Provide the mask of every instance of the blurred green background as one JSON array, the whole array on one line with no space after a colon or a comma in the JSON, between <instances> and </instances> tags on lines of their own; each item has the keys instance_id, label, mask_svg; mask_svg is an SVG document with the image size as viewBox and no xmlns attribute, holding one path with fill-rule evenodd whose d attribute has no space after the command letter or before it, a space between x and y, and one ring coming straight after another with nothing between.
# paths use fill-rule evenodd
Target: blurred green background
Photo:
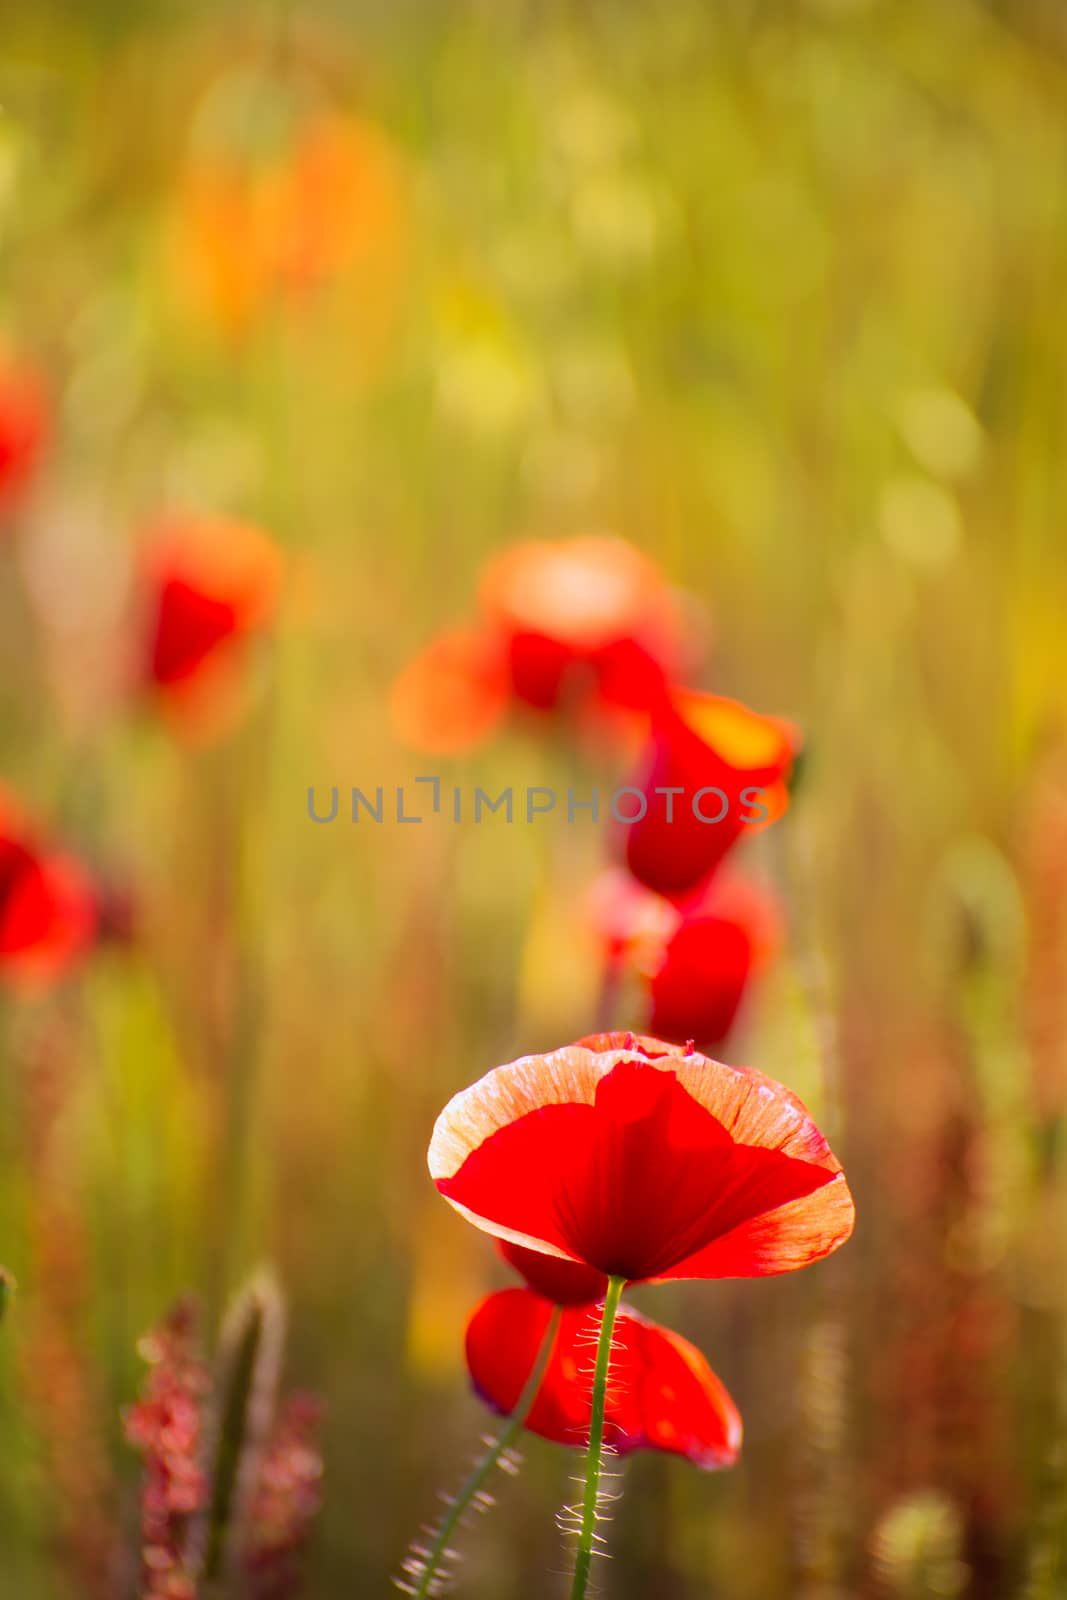
<instances>
[{"instance_id":1,"label":"blurred green background","mask_svg":"<svg viewBox=\"0 0 1067 1600\"><path fill-rule=\"evenodd\" d=\"M186 1289L214 1316L251 1267L271 1259L290 1299L289 1377L325 1397L326 1503L311 1556L309 1596L385 1595L416 1527L462 1476L487 1419L467 1390L461 1331L479 1292L506 1280L488 1243L441 1204L424 1171L432 1120L449 1095L496 1063L588 1032L599 978L579 904L608 844L596 826L310 824L306 788L407 783L428 770L470 787L604 781L609 774L562 744L515 731L454 764L405 751L387 715L393 676L439 626L469 614L482 561L509 539L611 530L652 553L711 623L704 683L800 722L810 745L804 786L787 820L751 846L789 900L794 940L731 1053L798 1088L840 1151L858 1200L858 1233L840 1257L794 1280L670 1286L634 1298L699 1344L735 1395L747 1427L741 1465L715 1478L661 1457L634 1460L599 1586L613 1600L1061 1596L1067 1583L1067 1235L1062 1129L1067 1073L1067 16L1059 4L904 0L204 6L7 3L0 41L0 333L47 372L57 407L53 444L16 540L0 546L0 771L64 837L132 886L142 922L134 949L99 952L79 977L39 1000L0 999L0 1257L22 1286L0 1336L0 1590L18 1600L106 1594L91 1531L133 1522L137 1469L119 1420L142 1380L135 1340ZM272 532L288 560L283 614L248 717L219 744L189 749L121 696L131 558L145 523L173 501L248 517ZM464 1541L463 1592L501 1600L556 1594L563 1558L553 1521L577 1459L530 1439L523 1472ZM337 131L341 179L305 196L307 251L277 282L256 255L277 221L271 173L308 117ZM220 174L232 163L256 176L250 209L235 208Z\"/></svg>"}]
</instances>

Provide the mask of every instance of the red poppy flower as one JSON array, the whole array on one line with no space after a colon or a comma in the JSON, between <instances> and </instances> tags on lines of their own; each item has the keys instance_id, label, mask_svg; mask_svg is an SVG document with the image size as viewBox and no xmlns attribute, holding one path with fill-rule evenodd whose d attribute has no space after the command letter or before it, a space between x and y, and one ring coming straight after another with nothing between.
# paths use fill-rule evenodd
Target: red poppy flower
<instances>
[{"instance_id":1,"label":"red poppy flower","mask_svg":"<svg viewBox=\"0 0 1067 1600\"><path fill-rule=\"evenodd\" d=\"M95 888L78 862L59 854L42 850L11 801L0 792L0 979L16 987L33 988L62 976L91 945L97 925Z\"/></svg>"},{"instance_id":2,"label":"red poppy flower","mask_svg":"<svg viewBox=\"0 0 1067 1600\"><path fill-rule=\"evenodd\" d=\"M16 501L26 487L38 463L48 429L48 404L43 384L37 373L28 367L6 362L0 354L0 511Z\"/></svg>"},{"instance_id":3,"label":"red poppy flower","mask_svg":"<svg viewBox=\"0 0 1067 1600\"><path fill-rule=\"evenodd\" d=\"M691 1040L710 1048L727 1039L751 982L773 958L781 943L781 925L777 906L768 894L746 879L716 874L704 894L681 910L678 925L666 943L660 958L648 971L650 1003L649 1026L657 1037L680 1041Z\"/></svg>"},{"instance_id":4,"label":"red poppy flower","mask_svg":"<svg viewBox=\"0 0 1067 1600\"><path fill-rule=\"evenodd\" d=\"M709 876L741 834L778 819L788 805L787 782L798 746L797 731L787 722L757 714L735 700L702 693L675 690L653 718L653 733L639 784L647 806L634 822L626 824L625 852L628 868L641 883L665 895L684 894Z\"/></svg>"},{"instance_id":5,"label":"red poppy flower","mask_svg":"<svg viewBox=\"0 0 1067 1600\"><path fill-rule=\"evenodd\" d=\"M696 894L676 904L639 885L622 869L608 869L595 883L590 898L590 917L603 943L607 959L636 969L648 986L649 1026L660 1039L695 1042L700 1047L716 1047L728 1036L750 984L775 956L782 940L778 906L763 889L733 873L718 872Z\"/></svg>"},{"instance_id":6,"label":"red poppy flower","mask_svg":"<svg viewBox=\"0 0 1067 1600\"><path fill-rule=\"evenodd\" d=\"M606 1412L605 1440L620 1457L642 1448L677 1454L705 1469L728 1467L737 1459L741 1442L742 1422L731 1398L700 1352L685 1339L624 1307L615 1320ZM492 1409L505 1416L514 1410L546 1335L553 1304L527 1289L516 1288L493 1293L478 1306L466 1330L466 1356L475 1390ZM565 1308L543 1381L525 1423L527 1429L553 1442L582 1450L588 1445L592 1386L590 1368L600 1319L589 1306Z\"/></svg>"},{"instance_id":7,"label":"red poppy flower","mask_svg":"<svg viewBox=\"0 0 1067 1600\"><path fill-rule=\"evenodd\" d=\"M674 599L655 565L632 546L616 538L591 536L558 543L534 540L514 545L488 564L481 584L479 601L492 629L505 641L514 695L536 709L551 710L590 685L608 703L643 709L659 700L677 649Z\"/></svg>"},{"instance_id":8,"label":"red poppy flower","mask_svg":"<svg viewBox=\"0 0 1067 1600\"><path fill-rule=\"evenodd\" d=\"M209 731L229 717L236 687L234 669L243 643L267 627L276 606L280 581L280 559L275 549L258 529L246 524L219 518L192 518L172 521L157 531L146 565L152 615L147 650L146 675L169 712L190 731Z\"/></svg>"},{"instance_id":9,"label":"red poppy flower","mask_svg":"<svg viewBox=\"0 0 1067 1600\"><path fill-rule=\"evenodd\" d=\"M681 635L675 598L653 563L626 542L608 537L585 537L563 542L529 541L512 546L488 563L479 589L482 618L475 627L445 632L415 657L401 675L394 692L394 715L400 736L420 748L436 752L457 752L473 746L497 723L509 700L540 712L591 711L600 718L658 706L665 696L668 674L677 668Z\"/></svg>"},{"instance_id":10,"label":"red poppy flower","mask_svg":"<svg viewBox=\"0 0 1067 1600\"><path fill-rule=\"evenodd\" d=\"M755 1276L793 1270L826 1256L846 1240L853 1226L853 1203L839 1163L796 1095L752 1069L729 1066L695 1052L628 1035L606 1035L499 1067L453 1098L437 1120L429 1152L429 1170L440 1192L469 1220L489 1234L629 1280Z\"/></svg>"}]
</instances>

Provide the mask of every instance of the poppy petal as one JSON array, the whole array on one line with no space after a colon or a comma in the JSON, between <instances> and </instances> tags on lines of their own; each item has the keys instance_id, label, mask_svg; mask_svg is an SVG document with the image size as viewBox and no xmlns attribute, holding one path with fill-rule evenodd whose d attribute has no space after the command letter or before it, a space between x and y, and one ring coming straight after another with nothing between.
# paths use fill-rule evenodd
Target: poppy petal
<instances>
[{"instance_id":1,"label":"poppy petal","mask_svg":"<svg viewBox=\"0 0 1067 1600\"><path fill-rule=\"evenodd\" d=\"M680 1455L705 1470L730 1466L737 1458L741 1441L741 1419L727 1391L698 1350L685 1339L624 1307L616 1319L606 1405L605 1440L620 1457L645 1448ZM505 1416L514 1409L548 1330L553 1305L527 1289L509 1289L490 1295L474 1312L466 1333L466 1358L476 1392L492 1409ZM527 1429L553 1442L579 1449L587 1447L591 1404L591 1370L600 1314L588 1307L564 1309L545 1376L525 1424Z\"/></svg>"},{"instance_id":2,"label":"poppy petal","mask_svg":"<svg viewBox=\"0 0 1067 1600\"><path fill-rule=\"evenodd\" d=\"M433 754L457 754L473 748L495 728L506 710L508 695L507 668L500 651L488 634L473 628L454 628L441 633L409 662L393 684L391 703L392 722L399 737L414 748Z\"/></svg>"},{"instance_id":3,"label":"poppy petal","mask_svg":"<svg viewBox=\"0 0 1067 1600\"><path fill-rule=\"evenodd\" d=\"M97 928L96 894L90 880L77 861L59 855L39 857L30 853L16 863L7 841L0 841L0 974L15 987L33 988L59 976L89 948Z\"/></svg>"},{"instance_id":4,"label":"poppy petal","mask_svg":"<svg viewBox=\"0 0 1067 1600\"><path fill-rule=\"evenodd\" d=\"M715 874L703 894L680 909L679 923L654 962L646 965L651 1005L650 1025L658 1036L679 1041L694 1040L701 1048L719 1046L728 1036L753 979L772 959L781 942L781 919L776 903L756 884L723 870Z\"/></svg>"},{"instance_id":5,"label":"poppy petal","mask_svg":"<svg viewBox=\"0 0 1067 1600\"><path fill-rule=\"evenodd\" d=\"M591 693L596 704L648 710L664 697L668 670L679 663L679 627L675 599L654 563L629 543L613 537L589 536L560 542L525 540L500 553L485 569L479 599L488 624L505 643L514 697L542 711L581 701Z\"/></svg>"},{"instance_id":6,"label":"poppy petal","mask_svg":"<svg viewBox=\"0 0 1067 1600\"><path fill-rule=\"evenodd\" d=\"M721 918L701 917L686 920L668 943L661 965L650 981L651 1012L650 1025L662 1036L681 1041L691 1039L709 1047L720 1044L731 1030L747 986L753 963L752 943L745 927Z\"/></svg>"},{"instance_id":7,"label":"poppy petal","mask_svg":"<svg viewBox=\"0 0 1067 1600\"><path fill-rule=\"evenodd\" d=\"M440 1192L477 1227L502 1238L633 1281L666 1277L756 1275L791 1270L834 1251L851 1233L854 1208L839 1164L798 1098L753 1069L735 1067L664 1045L654 1060L637 1048L594 1050L575 1045L501 1066L452 1099L437 1121L429 1152L429 1168Z\"/></svg>"},{"instance_id":8,"label":"poppy petal","mask_svg":"<svg viewBox=\"0 0 1067 1600\"><path fill-rule=\"evenodd\" d=\"M499 1241L500 1254L525 1278L530 1288L543 1297L561 1306L586 1305L603 1298L608 1286L605 1275L580 1263L565 1260L506 1241Z\"/></svg>"},{"instance_id":9,"label":"poppy petal","mask_svg":"<svg viewBox=\"0 0 1067 1600\"><path fill-rule=\"evenodd\" d=\"M37 373L28 367L13 365L0 353L0 509L13 502L25 491L39 461L48 429L48 403L43 383Z\"/></svg>"},{"instance_id":10,"label":"poppy petal","mask_svg":"<svg viewBox=\"0 0 1067 1600\"><path fill-rule=\"evenodd\" d=\"M665 895L683 895L710 875L742 834L777 820L788 805L787 779L800 741L796 729L781 719L762 716L739 702L720 696L675 690L664 709L653 719L652 735L638 783L647 801L637 820L625 826L625 854L628 867L640 883Z\"/></svg>"},{"instance_id":11,"label":"poppy petal","mask_svg":"<svg viewBox=\"0 0 1067 1600\"><path fill-rule=\"evenodd\" d=\"M154 608L148 644L148 676L162 692L185 685L225 645L265 626L276 607L281 577L280 556L265 536L252 525L221 518L188 518L167 523L156 531L146 565L147 588Z\"/></svg>"}]
</instances>

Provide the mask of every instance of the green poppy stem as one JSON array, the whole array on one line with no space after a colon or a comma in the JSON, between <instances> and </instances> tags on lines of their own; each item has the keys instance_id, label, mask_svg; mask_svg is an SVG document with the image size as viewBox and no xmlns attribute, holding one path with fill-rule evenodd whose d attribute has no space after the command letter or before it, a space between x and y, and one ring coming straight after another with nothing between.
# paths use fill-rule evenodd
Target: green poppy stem
<instances>
[{"instance_id":1,"label":"green poppy stem","mask_svg":"<svg viewBox=\"0 0 1067 1600\"><path fill-rule=\"evenodd\" d=\"M581 1528L571 1595L571 1600L584 1600L591 1568L603 1462L603 1441L607 1388L611 1357L613 1329L626 1279L619 1277L610 1277L605 1297L595 1365L588 1450L586 1456L586 1479Z\"/></svg>"},{"instance_id":2,"label":"green poppy stem","mask_svg":"<svg viewBox=\"0 0 1067 1600\"><path fill-rule=\"evenodd\" d=\"M532 1369L506 1426L475 1464L474 1468L454 1498L428 1552L419 1562L417 1586L411 1591L415 1600L429 1600L434 1593L434 1580L447 1553L450 1541L466 1512L501 1459L520 1434L537 1398L554 1348L560 1325L561 1309L555 1306Z\"/></svg>"}]
</instances>

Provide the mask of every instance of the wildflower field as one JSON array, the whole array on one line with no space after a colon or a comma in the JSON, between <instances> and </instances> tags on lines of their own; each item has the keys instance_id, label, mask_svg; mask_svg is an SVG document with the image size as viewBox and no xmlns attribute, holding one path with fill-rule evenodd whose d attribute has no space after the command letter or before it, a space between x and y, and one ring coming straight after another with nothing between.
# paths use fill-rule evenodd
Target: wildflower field
<instances>
[{"instance_id":1,"label":"wildflower field","mask_svg":"<svg viewBox=\"0 0 1067 1600\"><path fill-rule=\"evenodd\" d=\"M0 1597L12 1600L324 1600L452 1593L484 1600L1063 1600L1067 1580L1067 16L1055 0L489 0L219 4L166 0L6 0L0 21Z\"/></svg>"}]
</instances>

